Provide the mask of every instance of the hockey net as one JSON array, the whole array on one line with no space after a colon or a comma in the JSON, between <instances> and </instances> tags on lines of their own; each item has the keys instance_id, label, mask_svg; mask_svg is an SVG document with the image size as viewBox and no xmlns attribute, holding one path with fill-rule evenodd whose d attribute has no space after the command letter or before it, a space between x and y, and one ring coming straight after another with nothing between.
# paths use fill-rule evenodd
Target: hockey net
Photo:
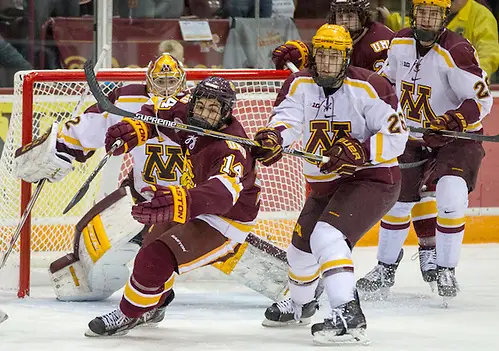
<instances>
[{"instance_id":1,"label":"hockey net","mask_svg":"<svg viewBox=\"0 0 499 351\"><path fill-rule=\"evenodd\" d=\"M62 211L104 155L104 150L100 150L84 164L75 163L75 170L62 181L54 184L47 183L43 189L22 232L21 236L5 268L0 271L0 289L17 289L19 298L29 294L31 268L43 269L45 275L51 261L72 251L74 226L89 209L106 194L114 190L133 166L129 158L113 160L93 182L86 196L67 214L63 216ZM87 86L83 72L79 70L57 70L53 71L28 71L18 72L15 77L14 98L8 134L0 161L0 252L5 252L34 187L30 184L20 181L13 176L14 154L16 149L44 133L54 121L63 122L70 119ZM270 167L259 167L259 177L262 181L261 208L255 233L283 248L289 244L294 224L305 198L305 184L301 173L302 160L292 157L285 157L277 165ZM217 75L233 80L237 88L237 102L234 115L242 122L250 138L268 121L273 103L280 88L288 73L283 71L261 70L189 70L188 83L191 87L198 81L210 75ZM131 83L144 82L144 70L107 70L99 72L98 78L106 94L116 87ZM78 113L96 101L88 93Z\"/></svg>"}]
</instances>

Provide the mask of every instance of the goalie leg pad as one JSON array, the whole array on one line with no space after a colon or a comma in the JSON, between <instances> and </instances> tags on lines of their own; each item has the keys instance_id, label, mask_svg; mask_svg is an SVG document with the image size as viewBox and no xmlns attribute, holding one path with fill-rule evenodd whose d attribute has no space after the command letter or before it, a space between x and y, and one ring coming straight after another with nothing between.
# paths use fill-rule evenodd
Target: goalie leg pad
<instances>
[{"instance_id":1,"label":"goalie leg pad","mask_svg":"<svg viewBox=\"0 0 499 351\"><path fill-rule=\"evenodd\" d=\"M50 271L53 285L57 298L64 301L92 301L105 299L124 286L129 276L129 271L126 265L136 256L140 246L128 241L143 230L143 225L135 221L131 216L131 209L133 202L129 188L120 188L96 204L83 218L76 226L75 245L74 252L59 259L51 264Z\"/></svg>"},{"instance_id":2,"label":"goalie leg pad","mask_svg":"<svg viewBox=\"0 0 499 351\"><path fill-rule=\"evenodd\" d=\"M285 251L251 234L249 234L246 240L237 250L233 256L222 263L218 263L212 264L223 272L230 275L230 277L257 292L276 302L282 300L287 290L288 280L287 273L288 267L287 267Z\"/></svg>"}]
</instances>

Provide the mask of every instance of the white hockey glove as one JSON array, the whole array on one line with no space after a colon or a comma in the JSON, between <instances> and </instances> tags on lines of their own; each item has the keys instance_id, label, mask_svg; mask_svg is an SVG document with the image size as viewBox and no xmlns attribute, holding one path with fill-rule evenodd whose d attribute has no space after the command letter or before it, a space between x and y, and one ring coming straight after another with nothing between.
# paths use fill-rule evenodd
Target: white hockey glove
<instances>
[{"instance_id":1,"label":"white hockey glove","mask_svg":"<svg viewBox=\"0 0 499 351\"><path fill-rule=\"evenodd\" d=\"M58 182L73 170L72 161L74 157L56 150L56 145L58 125L55 121L51 128L41 137L35 139L30 143L16 150L15 155L15 165L14 172L15 176L22 179L27 182L33 183L45 178L51 182Z\"/></svg>"}]
</instances>

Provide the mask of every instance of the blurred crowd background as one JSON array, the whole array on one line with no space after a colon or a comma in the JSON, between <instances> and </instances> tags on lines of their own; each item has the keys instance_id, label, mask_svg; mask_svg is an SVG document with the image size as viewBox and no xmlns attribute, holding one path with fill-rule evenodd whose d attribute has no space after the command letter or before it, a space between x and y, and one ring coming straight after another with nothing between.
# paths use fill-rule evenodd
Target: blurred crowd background
<instances>
[{"instance_id":1,"label":"blurred crowd background","mask_svg":"<svg viewBox=\"0 0 499 351\"><path fill-rule=\"evenodd\" d=\"M297 39L310 41L316 30L325 22L331 0L0 0L0 86L5 94L11 93L15 71L32 69L80 69L87 58L92 57L94 46L94 15L98 7L96 1L112 1L112 51L112 67L145 67L152 57L163 52L169 52L185 63L188 68L272 68L271 51L286 40ZM490 74L491 82L497 81L495 72L499 64L499 50L497 20L499 13L499 0L453 0L448 28L463 35L475 46L482 66ZM410 24L410 19L400 14L410 12L412 2L401 0L371 0L371 10L374 18L396 31ZM184 40L180 26L181 21L207 20L211 33L211 40ZM0 103L0 150L7 131L9 114Z\"/></svg>"}]
</instances>

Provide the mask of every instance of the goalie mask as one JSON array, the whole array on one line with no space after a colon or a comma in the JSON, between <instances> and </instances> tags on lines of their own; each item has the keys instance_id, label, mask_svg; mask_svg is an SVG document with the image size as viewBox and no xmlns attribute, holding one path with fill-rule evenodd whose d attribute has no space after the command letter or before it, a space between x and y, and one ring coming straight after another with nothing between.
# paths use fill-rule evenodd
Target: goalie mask
<instances>
[{"instance_id":1,"label":"goalie mask","mask_svg":"<svg viewBox=\"0 0 499 351\"><path fill-rule=\"evenodd\" d=\"M444 29L446 20L450 10L451 0L413 0L411 23L414 38L422 45L426 47L432 46L437 41Z\"/></svg>"},{"instance_id":2,"label":"goalie mask","mask_svg":"<svg viewBox=\"0 0 499 351\"><path fill-rule=\"evenodd\" d=\"M371 15L369 10L370 4L369 0L332 0L330 6L330 12L328 18L328 23L339 25L346 27L354 40L362 33L364 29L371 21Z\"/></svg>"},{"instance_id":3,"label":"goalie mask","mask_svg":"<svg viewBox=\"0 0 499 351\"><path fill-rule=\"evenodd\" d=\"M147 91L155 96L164 97L174 96L186 88L186 75L181 62L168 53L165 53L149 63L146 74L146 81Z\"/></svg>"},{"instance_id":4,"label":"goalie mask","mask_svg":"<svg viewBox=\"0 0 499 351\"><path fill-rule=\"evenodd\" d=\"M189 104L187 120L189 124L206 129L215 130L219 130L224 126L230 124L232 117L232 112L236 99L235 85L232 82L220 77L215 76L211 76L200 82L193 91Z\"/></svg>"},{"instance_id":5,"label":"goalie mask","mask_svg":"<svg viewBox=\"0 0 499 351\"><path fill-rule=\"evenodd\" d=\"M352 40L348 31L345 27L337 25L327 24L321 26L312 39L313 53L311 65L312 76L316 84L324 88L337 88L341 86L346 75L348 66L350 62L350 58L352 47Z\"/></svg>"}]
</instances>

